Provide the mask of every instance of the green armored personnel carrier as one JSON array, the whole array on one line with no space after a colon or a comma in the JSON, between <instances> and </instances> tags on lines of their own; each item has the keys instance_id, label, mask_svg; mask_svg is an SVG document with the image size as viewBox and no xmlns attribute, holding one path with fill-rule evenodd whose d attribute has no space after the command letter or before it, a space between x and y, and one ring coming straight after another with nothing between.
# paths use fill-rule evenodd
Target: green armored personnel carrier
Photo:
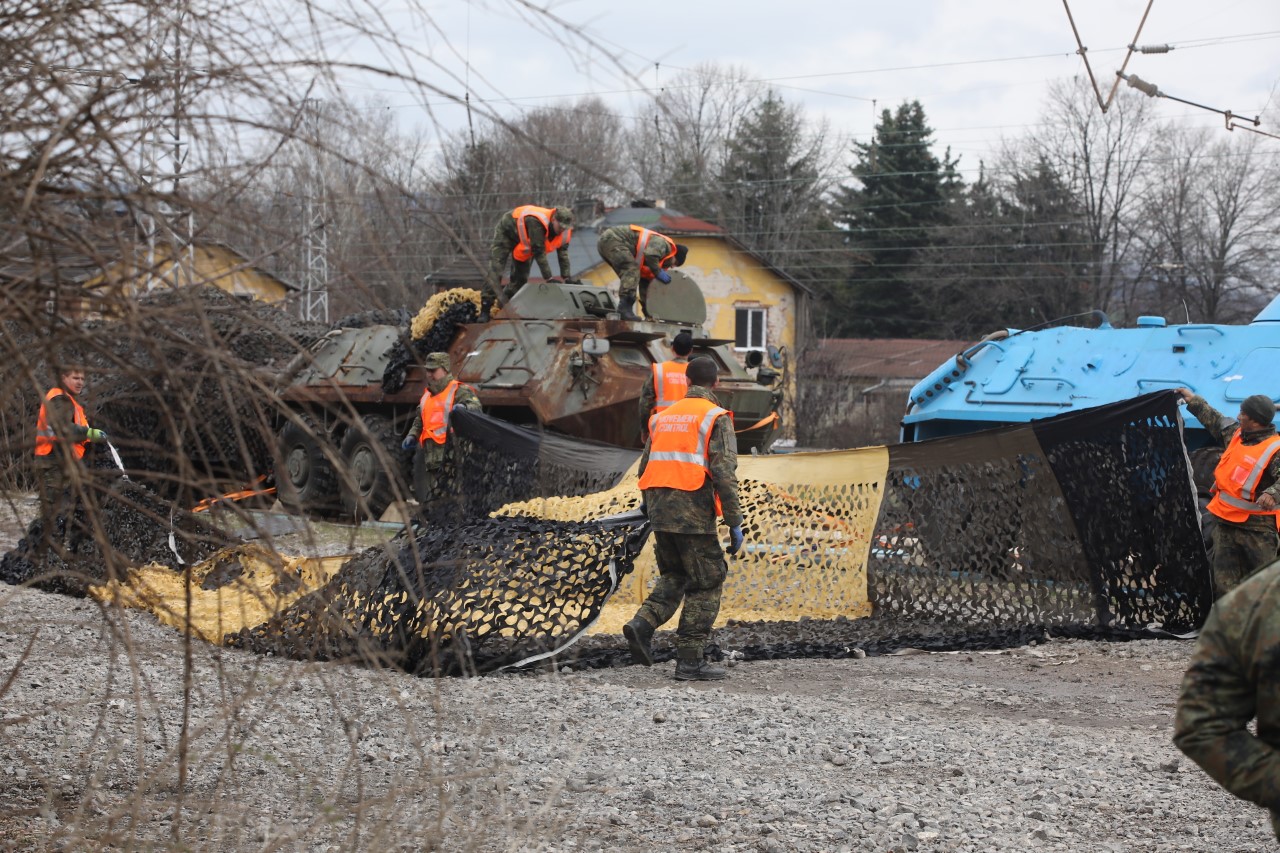
<instances>
[{"instance_id":1,"label":"green armored personnel carrier","mask_svg":"<svg viewBox=\"0 0 1280 853\"><path fill-rule=\"evenodd\" d=\"M709 356L722 371L716 396L734 415L740 453L767 452L778 434L783 378L776 369L761 363L758 352L745 368L734 355L731 341L706 337L706 305L698 286L677 270L669 285L652 288L646 306L649 320L622 321L610 291L586 284L529 283L486 323L472 322L479 312L475 291L448 291L431 298L452 306L439 314L452 328L447 338L436 327L429 336L437 343L446 338L456 377L476 390L486 413L512 423L536 426L568 436L639 449L644 444L639 397L654 364L674 357L670 341L684 329L695 337L692 357ZM397 475L409 483L407 472L395 470L392 460L405 464L399 443L416 413L425 388L422 337L415 344L402 326L381 325L333 331L288 370L281 396L293 412L278 428L281 464L276 476L281 501L297 509L379 515L395 497Z\"/></svg>"}]
</instances>

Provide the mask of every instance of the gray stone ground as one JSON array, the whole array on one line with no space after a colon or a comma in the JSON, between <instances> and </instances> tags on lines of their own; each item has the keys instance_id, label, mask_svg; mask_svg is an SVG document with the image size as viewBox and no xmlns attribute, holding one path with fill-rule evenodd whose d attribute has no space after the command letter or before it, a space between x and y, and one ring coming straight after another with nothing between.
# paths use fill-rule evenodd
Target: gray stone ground
<instances>
[{"instance_id":1,"label":"gray stone ground","mask_svg":"<svg viewBox=\"0 0 1280 853\"><path fill-rule=\"evenodd\" d=\"M805 660L737 664L720 684L688 686L670 680L671 666L433 681L343 664L308 665L192 643L140 613L103 610L93 602L0 586L0 850L420 850L1015 851L1261 851L1275 848L1263 810L1228 797L1177 753L1170 741L1173 706L1190 643L1148 641L1119 644L1061 641L996 653L922 654L835 661Z\"/></svg>"}]
</instances>

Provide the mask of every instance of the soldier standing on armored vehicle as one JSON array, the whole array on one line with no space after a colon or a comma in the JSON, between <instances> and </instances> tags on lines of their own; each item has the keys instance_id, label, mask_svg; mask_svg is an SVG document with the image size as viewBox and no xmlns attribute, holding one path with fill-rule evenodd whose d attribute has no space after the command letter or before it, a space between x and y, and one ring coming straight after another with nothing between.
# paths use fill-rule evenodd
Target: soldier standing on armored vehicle
<instances>
[{"instance_id":1,"label":"soldier standing on armored vehicle","mask_svg":"<svg viewBox=\"0 0 1280 853\"><path fill-rule=\"evenodd\" d=\"M571 240L574 217L571 210L563 207L547 208L530 205L523 205L503 214L496 224L490 250L490 263L485 282L491 298L499 298L504 302L512 296L527 282L532 263L536 262L544 280L572 280L568 248ZM552 276L547 252L556 251L560 274L559 279ZM503 290L500 281L510 261L511 265L510 284ZM489 322L484 316L491 302L487 302L482 310L481 322Z\"/></svg>"},{"instance_id":2,"label":"soldier standing on armored vehicle","mask_svg":"<svg viewBox=\"0 0 1280 853\"><path fill-rule=\"evenodd\" d=\"M460 408L479 411L481 405L474 389L456 380L450 371L449 354L442 352L432 352L424 359L424 367L427 371L426 389L421 399L419 410L402 442L402 447L407 450L417 448L414 466L414 492L424 515L439 513L447 508L449 495L457 491L448 487L456 472L449 421L453 411Z\"/></svg>"},{"instance_id":3,"label":"soldier standing on armored vehicle","mask_svg":"<svg viewBox=\"0 0 1280 853\"><path fill-rule=\"evenodd\" d=\"M1253 395L1242 401L1237 423L1223 423L1226 419L1202 397L1185 388L1177 388L1188 410L1225 449L1214 473L1214 495L1207 508L1216 518L1212 541L1213 545L1212 564L1215 598L1221 597L1253 573L1276 559L1278 542L1276 516L1280 485L1280 441L1273 424L1276 409L1272 400L1264 395Z\"/></svg>"},{"instance_id":4,"label":"soldier standing on armored vehicle","mask_svg":"<svg viewBox=\"0 0 1280 853\"><path fill-rule=\"evenodd\" d=\"M649 284L654 278L668 284L671 279L666 270L680 266L685 262L688 249L667 236L638 225L607 227L598 237L598 252L620 278L620 312L624 320L639 320L634 311L638 293L643 309Z\"/></svg>"}]
</instances>

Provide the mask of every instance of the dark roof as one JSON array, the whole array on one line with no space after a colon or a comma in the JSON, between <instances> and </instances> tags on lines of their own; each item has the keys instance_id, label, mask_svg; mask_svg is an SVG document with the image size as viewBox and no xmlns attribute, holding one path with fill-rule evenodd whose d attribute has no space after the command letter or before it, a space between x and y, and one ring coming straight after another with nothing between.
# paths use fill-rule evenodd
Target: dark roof
<instances>
[{"instance_id":1,"label":"dark roof","mask_svg":"<svg viewBox=\"0 0 1280 853\"><path fill-rule=\"evenodd\" d=\"M872 377L888 379L922 379L945 361L972 344L973 341L913 339L823 339L805 355L806 368L820 375L851 377Z\"/></svg>"}]
</instances>

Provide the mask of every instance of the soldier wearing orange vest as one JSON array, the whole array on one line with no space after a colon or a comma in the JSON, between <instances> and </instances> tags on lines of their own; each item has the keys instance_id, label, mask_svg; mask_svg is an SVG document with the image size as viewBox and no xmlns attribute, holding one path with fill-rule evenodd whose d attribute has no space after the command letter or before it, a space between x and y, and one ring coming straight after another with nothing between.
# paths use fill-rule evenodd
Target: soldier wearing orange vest
<instances>
[{"instance_id":1,"label":"soldier wearing orange vest","mask_svg":"<svg viewBox=\"0 0 1280 853\"><path fill-rule=\"evenodd\" d=\"M59 370L58 384L46 393L38 412L34 453L34 462L39 481L38 486L40 510L47 538L51 533L58 515L65 515L74 504L70 495L88 443L107 441L107 435L104 431L90 427L85 411L77 399L86 384L85 372L76 366Z\"/></svg>"},{"instance_id":2,"label":"soldier wearing orange vest","mask_svg":"<svg viewBox=\"0 0 1280 853\"><path fill-rule=\"evenodd\" d=\"M672 341L672 349L675 354L674 359L653 364L641 392L639 407L643 433L647 436L649 418L686 396L688 382L685 374L689 357L693 347L691 332L685 330L678 333Z\"/></svg>"},{"instance_id":3,"label":"soldier wearing orange vest","mask_svg":"<svg viewBox=\"0 0 1280 853\"><path fill-rule=\"evenodd\" d=\"M1223 423L1226 419L1203 398L1183 387L1178 390L1188 410L1225 449L1215 471L1214 496L1207 507L1216 520L1212 538L1215 598L1222 596L1259 569L1274 561L1277 555L1277 502L1280 497L1280 439L1274 427L1275 406L1271 398L1260 394L1247 397L1241 404L1237 423Z\"/></svg>"},{"instance_id":4,"label":"soldier wearing orange vest","mask_svg":"<svg viewBox=\"0 0 1280 853\"><path fill-rule=\"evenodd\" d=\"M604 229L599 236L597 246L600 255L619 277L619 306L623 319L632 320L640 319L633 311L638 293L643 309L650 281L656 279L666 284L672 280L666 270L680 266L685 262L688 250L686 246L676 243L674 239L639 225L619 225Z\"/></svg>"},{"instance_id":5,"label":"soldier wearing orange vest","mask_svg":"<svg viewBox=\"0 0 1280 853\"><path fill-rule=\"evenodd\" d=\"M650 436L640 460L639 486L655 538L655 556L660 576L652 591L623 630L634 662L652 665L651 639L655 630L669 620L684 602L676 637L677 659L676 680L716 680L726 677L725 669L705 662L704 651L720 607L722 586L728 572L724 553L716 533L718 517L730 528L730 556L743 547L743 519L738 494L736 441L730 412L718 406L713 394L718 371L714 360L702 356L689 362L686 373L689 383L687 396L650 419Z\"/></svg>"},{"instance_id":6,"label":"soldier wearing orange vest","mask_svg":"<svg viewBox=\"0 0 1280 853\"><path fill-rule=\"evenodd\" d=\"M572 281L568 247L571 241L574 218L572 210L563 207L547 208L530 205L523 205L503 214L496 225L491 243L490 264L485 282L488 292L505 302L527 282L532 263L536 261L543 279L549 281ZM551 250L556 252L560 274L559 278L553 277L547 255ZM501 278L511 262L510 283L504 290L501 286Z\"/></svg>"},{"instance_id":7,"label":"soldier wearing orange vest","mask_svg":"<svg viewBox=\"0 0 1280 853\"><path fill-rule=\"evenodd\" d=\"M427 377L426 388L420 401L419 410L402 442L404 450L416 449L414 464L414 491L419 504L427 511L438 510L447 499L446 487L453 473L450 419L456 409L480 410L481 404L473 388L456 380L451 373L449 355L443 352L432 352L424 360Z\"/></svg>"}]
</instances>

